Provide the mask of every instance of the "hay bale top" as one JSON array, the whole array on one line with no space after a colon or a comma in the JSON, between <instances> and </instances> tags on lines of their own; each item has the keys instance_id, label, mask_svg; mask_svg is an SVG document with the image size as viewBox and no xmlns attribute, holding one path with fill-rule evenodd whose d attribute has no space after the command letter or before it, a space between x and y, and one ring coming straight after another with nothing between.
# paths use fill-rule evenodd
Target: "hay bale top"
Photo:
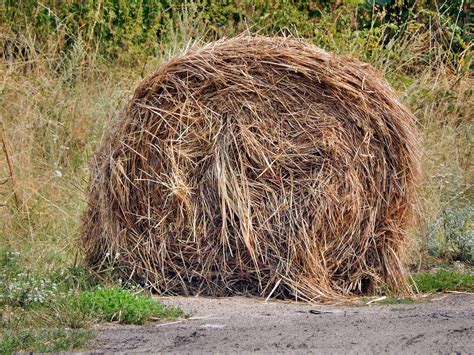
<instances>
[{"instance_id":1,"label":"hay bale top","mask_svg":"<svg viewBox=\"0 0 474 355\"><path fill-rule=\"evenodd\" d=\"M88 210L84 218L83 241L88 262L99 269L112 264L124 273L164 294L194 294L227 295L245 293L276 297L293 297L309 300L338 298L353 294L370 294L386 288L398 293L410 293L401 265L416 201L416 182L420 169L419 142L414 118L400 102L380 74L368 65L355 60L330 54L303 41L292 38L236 37L193 48L163 64L139 86L119 122L109 130L94 159Z\"/></svg>"}]
</instances>

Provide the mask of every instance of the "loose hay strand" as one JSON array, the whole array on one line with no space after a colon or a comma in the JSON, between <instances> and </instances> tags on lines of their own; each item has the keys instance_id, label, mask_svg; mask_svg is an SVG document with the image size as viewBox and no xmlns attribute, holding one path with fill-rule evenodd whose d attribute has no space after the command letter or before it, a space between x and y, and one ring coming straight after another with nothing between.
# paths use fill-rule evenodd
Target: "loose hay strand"
<instances>
[{"instance_id":1,"label":"loose hay strand","mask_svg":"<svg viewBox=\"0 0 474 355\"><path fill-rule=\"evenodd\" d=\"M194 46L164 64L139 86L120 120L109 131L94 157L89 193L89 206L84 218L82 239L88 263L96 268L113 263L125 273L162 294L186 294L228 295L246 293L269 297L294 297L309 301L328 300L358 294L372 294L383 288L398 294L411 294L403 268L409 228L413 222L417 203L416 185L420 174L420 145L414 117L398 100L381 75L368 65L352 59L331 54L298 39L241 36L222 40L200 47Z\"/></svg>"}]
</instances>

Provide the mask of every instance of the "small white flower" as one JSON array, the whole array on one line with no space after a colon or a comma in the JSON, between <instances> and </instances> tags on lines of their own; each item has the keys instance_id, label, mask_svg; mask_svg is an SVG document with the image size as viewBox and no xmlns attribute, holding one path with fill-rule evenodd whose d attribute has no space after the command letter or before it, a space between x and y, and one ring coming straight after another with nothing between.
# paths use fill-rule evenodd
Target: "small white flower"
<instances>
[{"instance_id":1,"label":"small white flower","mask_svg":"<svg viewBox=\"0 0 474 355\"><path fill-rule=\"evenodd\" d=\"M54 173L55 176L58 177L62 177L62 172L59 170L55 170Z\"/></svg>"},{"instance_id":2,"label":"small white flower","mask_svg":"<svg viewBox=\"0 0 474 355\"><path fill-rule=\"evenodd\" d=\"M16 251L13 251L8 253L9 257L16 258L14 257L18 257L20 256L20 252Z\"/></svg>"}]
</instances>

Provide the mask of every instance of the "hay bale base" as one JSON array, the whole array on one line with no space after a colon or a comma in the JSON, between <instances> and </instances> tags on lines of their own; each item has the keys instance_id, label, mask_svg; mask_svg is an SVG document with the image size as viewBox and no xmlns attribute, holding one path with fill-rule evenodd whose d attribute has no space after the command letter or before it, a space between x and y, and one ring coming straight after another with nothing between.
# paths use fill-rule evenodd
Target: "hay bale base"
<instances>
[{"instance_id":1,"label":"hay bale base","mask_svg":"<svg viewBox=\"0 0 474 355\"><path fill-rule=\"evenodd\" d=\"M383 78L366 63L333 55L295 38L239 37L215 42L200 48L193 48L165 63L139 86L119 122L108 132L93 161L88 210L85 215L82 239L88 263L98 269L113 265L126 275L164 294L183 294L230 295L242 293L285 298L293 297L310 301L333 299L355 294L371 294L384 288L399 294L411 293L402 268L407 242L407 229L412 222L416 200L416 182L420 169L419 141L414 118L398 100Z\"/></svg>"}]
</instances>

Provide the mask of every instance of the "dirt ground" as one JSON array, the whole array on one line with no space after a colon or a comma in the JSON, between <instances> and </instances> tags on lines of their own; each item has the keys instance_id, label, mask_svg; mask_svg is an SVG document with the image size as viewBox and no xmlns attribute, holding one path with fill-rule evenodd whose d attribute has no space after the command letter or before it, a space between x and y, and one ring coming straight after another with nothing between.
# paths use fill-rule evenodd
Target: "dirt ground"
<instances>
[{"instance_id":1,"label":"dirt ground","mask_svg":"<svg viewBox=\"0 0 474 355\"><path fill-rule=\"evenodd\" d=\"M101 329L93 351L105 352L148 352L197 353L209 352L218 353L241 352L280 353L427 353L474 353L474 296L466 294L447 294L434 296L420 303L377 306L318 306L298 303L268 302L259 299L238 297L216 299L192 297L160 298L166 305L178 305L192 315L190 319L172 322L153 323L146 326L111 326Z\"/></svg>"}]
</instances>

